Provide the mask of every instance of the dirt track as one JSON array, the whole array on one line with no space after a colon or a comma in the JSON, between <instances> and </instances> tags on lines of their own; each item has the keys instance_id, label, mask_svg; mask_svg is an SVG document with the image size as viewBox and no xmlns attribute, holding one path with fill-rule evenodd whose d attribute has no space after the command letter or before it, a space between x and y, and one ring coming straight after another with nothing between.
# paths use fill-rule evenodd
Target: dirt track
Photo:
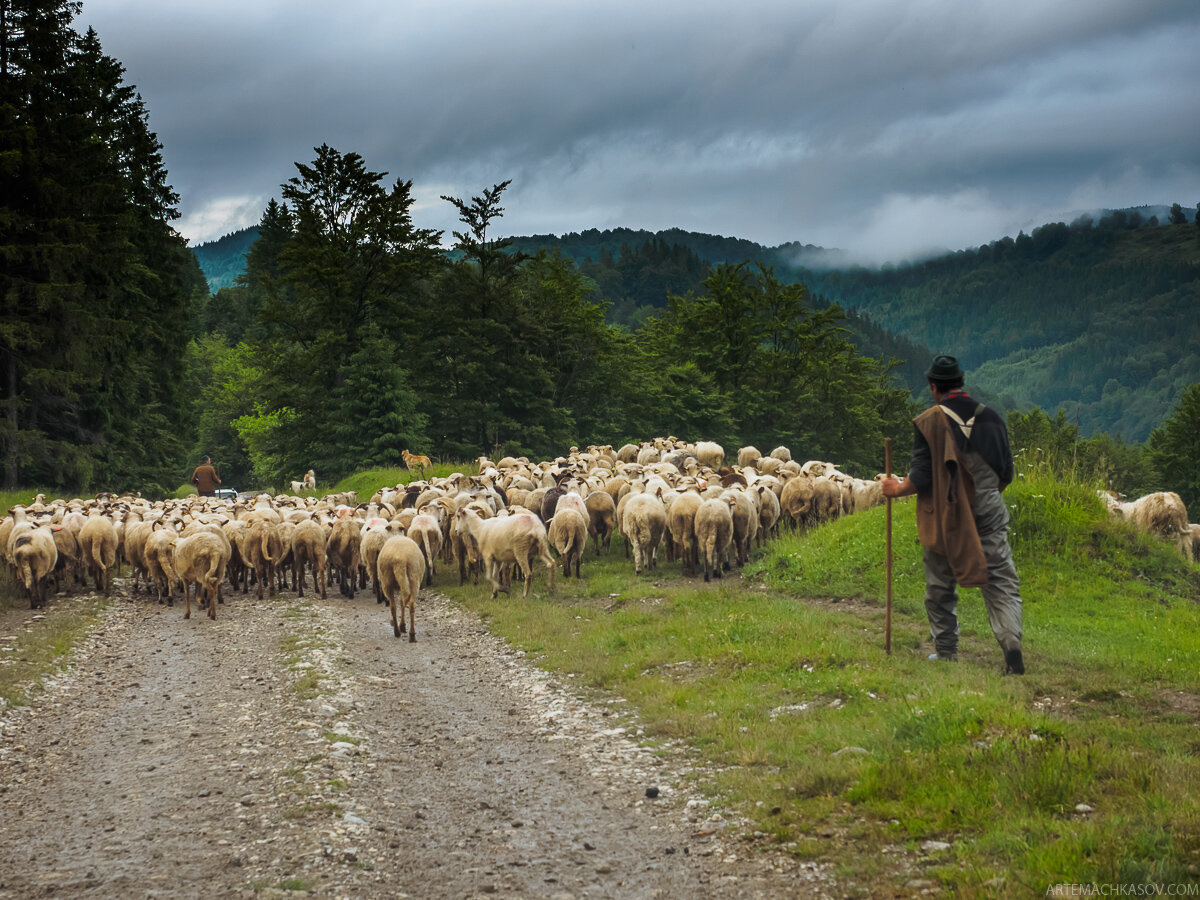
<instances>
[{"instance_id":1,"label":"dirt track","mask_svg":"<svg viewBox=\"0 0 1200 900\"><path fill-rule=\"evenodd\" d=\"M825 896L837 893L827 873L740 838L742 825L688 791L685 751L658 756L637 745L636 724L620 713L620 702L587 704L489 635L476 619L433 593L421 596L416 644L394 639L384 612L370 597L297 600L287 593L262 601L237 596L220 608L218 621L118 595L70 668L33 707L4 712L0 745L0 898L297 896L304 890L321 897L752 897ZM318 696L302 697L305 677L318 679Z\"/></svg>"}]
</instances>

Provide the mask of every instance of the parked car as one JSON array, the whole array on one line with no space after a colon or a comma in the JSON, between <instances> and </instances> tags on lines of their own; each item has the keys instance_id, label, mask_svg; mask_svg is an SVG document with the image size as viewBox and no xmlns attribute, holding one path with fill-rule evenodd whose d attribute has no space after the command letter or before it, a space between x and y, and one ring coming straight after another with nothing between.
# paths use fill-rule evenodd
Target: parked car
<instances>
[{"instance_id":1,"label":"parked car","mask_svg":"<svg viewBox=\"0 0 1200 900\"><path fill-rule=\"evenodd\" d=\"M236 499L239 495L238 490L231 488L217 488L215 494L217 498L226 499Z\"/></svg>"}]
</instances>

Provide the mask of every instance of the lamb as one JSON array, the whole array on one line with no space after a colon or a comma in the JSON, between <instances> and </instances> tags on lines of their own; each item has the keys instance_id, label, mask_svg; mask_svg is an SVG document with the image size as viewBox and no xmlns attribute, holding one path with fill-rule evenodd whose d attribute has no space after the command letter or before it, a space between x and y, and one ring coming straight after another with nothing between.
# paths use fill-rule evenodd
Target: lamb
<instances>
[{"instance_id":1,"label":"lamb","mask_svg":"<svg viewBox=\"0 0 1200 900\"><path fill-rule=\"evenodd\" d=\"M729 503L716 499L709 499L702 502L696 513L695 520L695 530L699 553L703 557L704 571L704 581L709 582L713 576L722 577L722 567L726 565L728 551L733 535L734 523Z\"/></svg>"},{"instance_id":2,"label":"lamb","mask_svg":"<svg viewBox=\"0 0 1200 900\"><path fill-rule=\"evenodd\" d=\"M208 617L215 620L218 591L220 582L223 577L229 554L227 542L220 536L208 530L201 530L177 541L173 559L173 566L178 577L183 583L185 599L185 619L190 619L191 587L195 585L198 604L202 607L207 603Z\"/></svg>"},{"instance_id":3,"label":"lamb","mask_svg":"<svg viewBox=\"0 0 1200 900\"><path fill-rule=\"evenodd\" d=\"M492 586L492 600L503 588L500 581L500 567L514 562L519 567L525 579L524 597L528 597L532 580L532 560L539 557L547 569L549 593L554 593L555 563L550 553L545 527L536 516L521 514L484 520L468 507L459 511L456 516L459 528L469 531L478 544L485 569Z\"/></svg>"},{"instance_id":4,"label":"lamb","mask_svg":"<svg viewBox=\"0 0 1200 900\"><path fill-rule=\"evenodd\" d=\"M31 610L46 606L48 581L53 577L58 555L52 531L48 525L30 528L19 533L14 529L11 554L19 582L23 585L30 602Z\"/></svg>"},{"instance_id":5,"label":"lamb","mask_svg":"<svg viewBox=\"0 0 1200 900\"><path fill-rule=\"evenodd\" d=\"M572 562L574 566L576 579L580 578L581 561L588 535L588 520L574 508L561 505L552 519L548 531L548 540L559 554L563 564L563 577L569 579Z\"/></svg>"},{"instance_id":6,"label":"lamb","mask_svg":"<svg viewBox=\"0 0 1200 900\"><path fill-rule=\"evenodd\" d=\"M424 558L420 549L414 541L404 535L393 535L385 542L378 555L377 564L381 588L389 605L394 635L398 639L405 631L405 610L407 610L407 623L410 643L415 641L415 604L421 584L425 577ZM397 619L397 603L400 607L399 623Z\"/></svg>"},{"instance_id":7,"label":"lamb","mask_svg":"<svg viewBox=\"0 0 1200 900\"><path fill-rule=\"evenodd\" d=\"M666 510L661 498L661 489L655 493L646 491L629 497L622 512L621 530L631 544L636 574L641 574L643 567L657 568L657 550L667 526Z\"/></svg>"}]
</instances>

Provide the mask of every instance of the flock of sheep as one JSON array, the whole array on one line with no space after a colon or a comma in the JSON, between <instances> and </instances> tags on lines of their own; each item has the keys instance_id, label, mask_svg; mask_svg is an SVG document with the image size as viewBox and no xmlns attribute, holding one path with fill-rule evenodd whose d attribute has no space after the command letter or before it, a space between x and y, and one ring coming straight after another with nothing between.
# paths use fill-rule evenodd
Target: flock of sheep
<instances>
[{"instance_id":1,"label":"flock of sheep","mask_svg":"<svg viewBox=\"0 0 1200 900\"><path fill-rule=\"evenodd\" d=\"M377 602L389 604L394 634L415 640L415 603L419 589L435 577L439 565L457 565L460 584L484 572L495 597L519 571L527 597L539 561L553 593L557 550L565 577L578 576L589 537L598 553L609 550L613 532L622 534L636 573L656 567L660 552L682 564L683 574L708 580L747 562L752 546L777 533L781 522L803 527L882 504L880 481L856 479L821 461L795 462L784 446L765 456L751 446L738 450L736 465L728 465L720 445L661 438L637 446L572 448L568 456L535 464L523 458L479 459L475 476L459 473L384 489L362 504L354 493L307 497L286 494L234 500L196 497L152 503L140 498L103 495L93 500L46 500L42 494L28 507L14 507L0 525L0 547L34 608L45 605L48 593L88 584L105 593L123 561L130 566L133 590L154 590L158 601L170 604L181 593L189 619L193 594L213 619L224 587L233 592L289 590L302 597L309 579L322 597L335 581L347 598L371 583ZM1194 559L1200 526L1189 525L1181 499L1174 493L1159 493L1126 504L1102 494L1112 512L1175 543L1186 558ZM292 488L316 483L312 471Z\"/></svg>"}]
</instances>

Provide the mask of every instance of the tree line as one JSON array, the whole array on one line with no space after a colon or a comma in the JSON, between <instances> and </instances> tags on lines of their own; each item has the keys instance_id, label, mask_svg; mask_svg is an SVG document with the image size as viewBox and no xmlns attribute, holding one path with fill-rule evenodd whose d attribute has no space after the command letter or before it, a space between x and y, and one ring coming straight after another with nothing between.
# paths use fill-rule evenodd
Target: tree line
<instances>
[{"instance_id":1,"label":"tree line","mask_svg":"<svg viewBox=\"0 0 1200 900\"><path fill-rule=\"evenodd\" d=\"M789 444L799 453L838 459L851 468L878 469L885 435L906 436L912 407L907 390L892 383L888 363L860 355L850 338L838 307L814 308L803 285L781 281L769 267L741 261L695 272L698 290L666 294L667 304L634 328L608 320L594 280L577 263L554 252L523 253L495 235L507 181L468 199L444 197L460 214L451 254L441 251L440 234L419 228L411 218L411 184L370 170L360 155L324 146L281 189L281 200L268 203L237 285L219 290L198 308L189 353L189 393L194 397L194 453L211 452L235 478L274 485L311 466L331 479L362 468L398 465L404 448L457 459L492 453L553 457L572 445L625 442L659 434L740 443ZM642 253L685 258L663 246L650 246Z\"/></svg>"}]
</instances>

